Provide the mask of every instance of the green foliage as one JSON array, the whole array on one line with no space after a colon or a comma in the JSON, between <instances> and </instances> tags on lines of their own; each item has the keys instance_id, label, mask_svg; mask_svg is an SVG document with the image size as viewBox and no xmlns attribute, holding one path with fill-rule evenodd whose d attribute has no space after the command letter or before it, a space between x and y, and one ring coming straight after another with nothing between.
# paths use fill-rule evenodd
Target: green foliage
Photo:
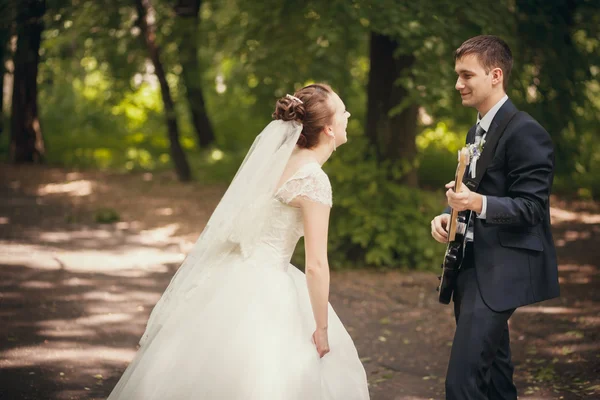
<instances>
[{"instance_id":1,"label":"green foliage","mask_svg":"<svg viewBox=\"0 0 600 400\"><path fill-rule=\"evenodd\" d=\"M531 114L546 127L553 138L556 148L557 172L561 174L570 173L577 169L576 163L590 172L590 159L580 159L581 146L589 140L586 136L593 134L598 143L597 127L600 122L599 104L600 96L597 83L600 61L600 37L597 32L600 21L600 3L589 1L574 2L567 0L558 0L550 3L542 0L518 0L515 5L516 27L519 39L514 46L522 66L515 69L514 89L511 94L520 106Z\"/></svg>"},{"instance_id":2,"label":"green foliage","mask_svg":"<svg viewBox=\"0 0 600 400\"><path fill-rule=\"evenodd\" d=\"M276 98L314 81L328 81L341 96L352 114L349 127L350 140L326 165L335 191L329 242L333 268L343 265L421 268L437 268L442 251L429 235L430 219L443 208L443 194L408 189L389 179L399 175L398 166L372 161L363 135L369 66L368 40L370 31L389 36L399 42L398 54L416 56L410 73L397 81L410 91L409 98L432 118L417 138L418 177L422 188L438 190L454 176L457 150L462 146L467 128L474 123L475 111L462 106L456 93L453 50L468 37L483 33L501 34L512 46L515 61L509 94L518 106L530 112L551 133L559 153L555 192L600 199L600 139L597 128L600 121L600 50L600 14L597 1L580 2L531 0L487 2L449 1L400 2L392 0L328 0L247 2L238 0L203 1L200 13L200 70L196 74L216 136L214 148L198 150L185 99L173 2L151 0L156 10L157 39L176 107L183 146L190 159L195 178L203 182L229 182L258 132L268 123ZM42 129L47 143L49 163L74 167L107 168L126 171L172 169L160 92L135 22L135 11L131 0L108 0L104 2L49 0L38 78ZM0 157L7 159L9 131L0 134Z\"/></svg>"},{"instance_id":3,"label":"green foliage","mask_svg":"<svg viewBox=\"0 0 600 400\"><path fill-rule=\"evenodd\" d=\"M464 134L461 134L451 131L448 123L443 122L439 122L433 127L424 129L416 138L418 152L418 173L419 183L422 188L437 189L443 188L446 183L455 178L453 173L456 169L457 161L457 152L464 146L465 140Z\"/></svg>"},{"instance_id":4,"label":"green foliage","mask_svg":"<svg viewBox=\"0 0 600 400\"><path fill-rule=\"evenodd\" d=\"M597 79L598 71L598 7L591 2L577 3L575 9L568 9L569 22L560 20L559 10L539 0L488 3L440 1L409 2L356 0L324 2L316 0L303 2L282 1L246 2L227 0L216 2L203 0L200 15L200 70L196 76L205 95L207 110L216 131L216 147L230 159L247 148L261 128L267 123L276 98L314 80L328 82L341 94L359 127L364 125L369 59L368 38L371 31L395 38L399 44L398 54L413 54L417 60L402 83L411 93L410 97L432 117L435 125L444 120L460 137L473 122L473 110L463 107L454 89L453 50L468 36L484 33L500 34L508 40L515 53L514 83L510 95L519 105L529 110L552 134L561 153L565 148L569 159L562 157L557 162L562 175L581 183L592 193L597 169L591 149L599 142L596 130L600 100ZM109 0L103 3L81 0L76 7L64 0L52 0L49 4L42 46L39 78L42 127L48 139L48 158L54 163L125 169L171 168L159 90L147 59L147 53L136 25L133 3L126 0ZM194 151L195 141L182 88L176 20L171 2L152 0L156 10L157 38L175 101L185 148L192 153L191 163L200 175L206 176L207 155ZM454 165L454 148L419 146L419 175L426 187L438 187L437 171ZM560 22L560 30L542 37L537 30L554 28L546 21ZM566 42L555 39L561 33L569 36ZM6 146L0 138L0 151L6 153ZM541 5L542 15L531 11ZM521 35L514 37L517 27Z\"/></svg>"},{"instance_id":5,"label":"green foliage","mask_svg":"<svg viewBox=\"0 0 600 400\"><path fill-rule=\"evenodd\" d=\"M563 196L585 199L600 199L600 173L596 172L600 170L600 144L597 139L590 137L590 141L583 141L589 143L587 147L583 145L575 165L575 170L569 174L560 174L555 177L554 188L554 192Z\"/></svg>"},{"instance_id":6,"label":"green foliage","mask_svg":"<svg viewBox=\"0 0 600 400\"><path fill-rule=\"evenodd\" d=\"M131 170L152 170L162 166L169 166L168 146L158 93L143 84L136 90L125 94L115 103L106 102L102 95L110 83L99 70L95 70L81 78L77 78L70 82L66 82L59 77L57 71L52 84L43 85L39 96L42 122L48 149L48 163L71 166ZM188 134L184 139L184 146L188 142L187 148L194 147Z\"/></svg>"},{"instance_id":7,"label":"green foliage","mask_svg":"<svg viewBox=\"0 0 600 400\"><path fill-rule=\"evenodd\" d=\"M353 138L351 145L347 145L326 164L326 168L332 182L334 194L334 206L332 210L329 246L329 253L332 260L332 267L343 265L365 266L370 265L381 267L423 269L435 269L437 265L443 249L438 249L430 234L430 222L433 217L441 212L443 195L413 189L388 180L388 170L392 166L385 164L378 165L375 161L365 161L366 142L361 138Z\"/></svg>"},{"instance_id":8,"label":"green foliage","mask_svg":"<svg viewBox=\"0 0 600 400\"><path fill-rule=\"evenodd\" d=\"M432 146L422 150L419 154L419 164L417 169L417 173L420 187L430 189L441 189L445 184L454 179L454 173L457 163L457 154L436 146Z\"/></svg>"}]
</instances>

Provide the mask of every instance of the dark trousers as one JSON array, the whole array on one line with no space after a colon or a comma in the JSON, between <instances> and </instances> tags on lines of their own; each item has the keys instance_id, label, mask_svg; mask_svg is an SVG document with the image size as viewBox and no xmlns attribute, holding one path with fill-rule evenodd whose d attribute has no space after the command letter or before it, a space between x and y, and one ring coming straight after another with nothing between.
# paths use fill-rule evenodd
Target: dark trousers
<instances>
[{"instance_id":1,"label":"dark trousers","mask_svg":"<svg viewBox=\"0 0 600 400\"><path fill-rule=\"evenodd\" d=\"M454 293L454 307L457 326L453 342L446 380L446 400L517 400L516 388L513 382L513 373L514 369L511 359L510 342L508 326L508 320L514 311L496 312L487 307L482 298L478 287L471 242L467 245L465 257L457 281L457 287Z\"/></svg>"}]
</instances>

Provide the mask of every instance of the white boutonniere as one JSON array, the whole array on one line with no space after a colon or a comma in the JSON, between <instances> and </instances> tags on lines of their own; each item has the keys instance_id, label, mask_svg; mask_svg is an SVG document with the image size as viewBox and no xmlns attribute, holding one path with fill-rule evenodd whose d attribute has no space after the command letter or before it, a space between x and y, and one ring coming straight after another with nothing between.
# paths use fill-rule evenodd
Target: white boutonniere
<instances>
[{"instance_id":1,"label":"white boutonniere","mask_svg":"<svg viewBox=\"0 0 600 400\"><path fill-rule=\"evenodd\" d=\"M478 158L481 156L486 141L482 138L478 143L470 144L468 147L469 154L471 162L470 171L471 178L476 178L476 166Z\"/></svg>"}]
</instances>

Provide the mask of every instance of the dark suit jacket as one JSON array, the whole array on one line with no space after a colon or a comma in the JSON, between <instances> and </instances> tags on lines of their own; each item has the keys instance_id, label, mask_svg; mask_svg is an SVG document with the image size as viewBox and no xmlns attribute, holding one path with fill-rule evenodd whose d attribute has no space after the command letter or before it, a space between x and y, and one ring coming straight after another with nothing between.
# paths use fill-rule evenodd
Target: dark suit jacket
<instances>
[{"instance_id":1,"label":"dark suit jacket","mask_svg":"<svg viewBox=\"0 0 600 400\"><path fill-rule=\"evenodd\" d=\"M488 307L499 312L559 296L557 259L550 226L549 200L554 172L554 151L550 136L542 126L526 113L519 113L510 122L499 141L494 156L481 181L477 192L487 197L486 219L474 218L474 254L477 279L481 294ZM499 134L496 128L506 114L517 108L508 99L496 114L487 133L486 142L495 134ZM467 142L472 141L475 130L474 126L469 132Z\"/></svg>"}]
</instances>

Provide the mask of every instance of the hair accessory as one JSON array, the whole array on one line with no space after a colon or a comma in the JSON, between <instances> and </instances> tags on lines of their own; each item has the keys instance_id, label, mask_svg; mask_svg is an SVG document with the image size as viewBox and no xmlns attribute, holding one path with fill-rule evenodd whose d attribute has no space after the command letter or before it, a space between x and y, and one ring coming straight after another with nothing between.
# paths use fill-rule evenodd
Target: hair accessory
<instances>
[{"instance_id":1,"label":"hair accessory","mask_svg":"<svg viewBox=\"0 0 600 400\"><path fill-rule=\"evenodd\" d=\"M298 102L301 104L303 104L303 101L296 97L292 95L288 94L286 94L286 98L288 98Z\"/></svg>"}]
</instances>

